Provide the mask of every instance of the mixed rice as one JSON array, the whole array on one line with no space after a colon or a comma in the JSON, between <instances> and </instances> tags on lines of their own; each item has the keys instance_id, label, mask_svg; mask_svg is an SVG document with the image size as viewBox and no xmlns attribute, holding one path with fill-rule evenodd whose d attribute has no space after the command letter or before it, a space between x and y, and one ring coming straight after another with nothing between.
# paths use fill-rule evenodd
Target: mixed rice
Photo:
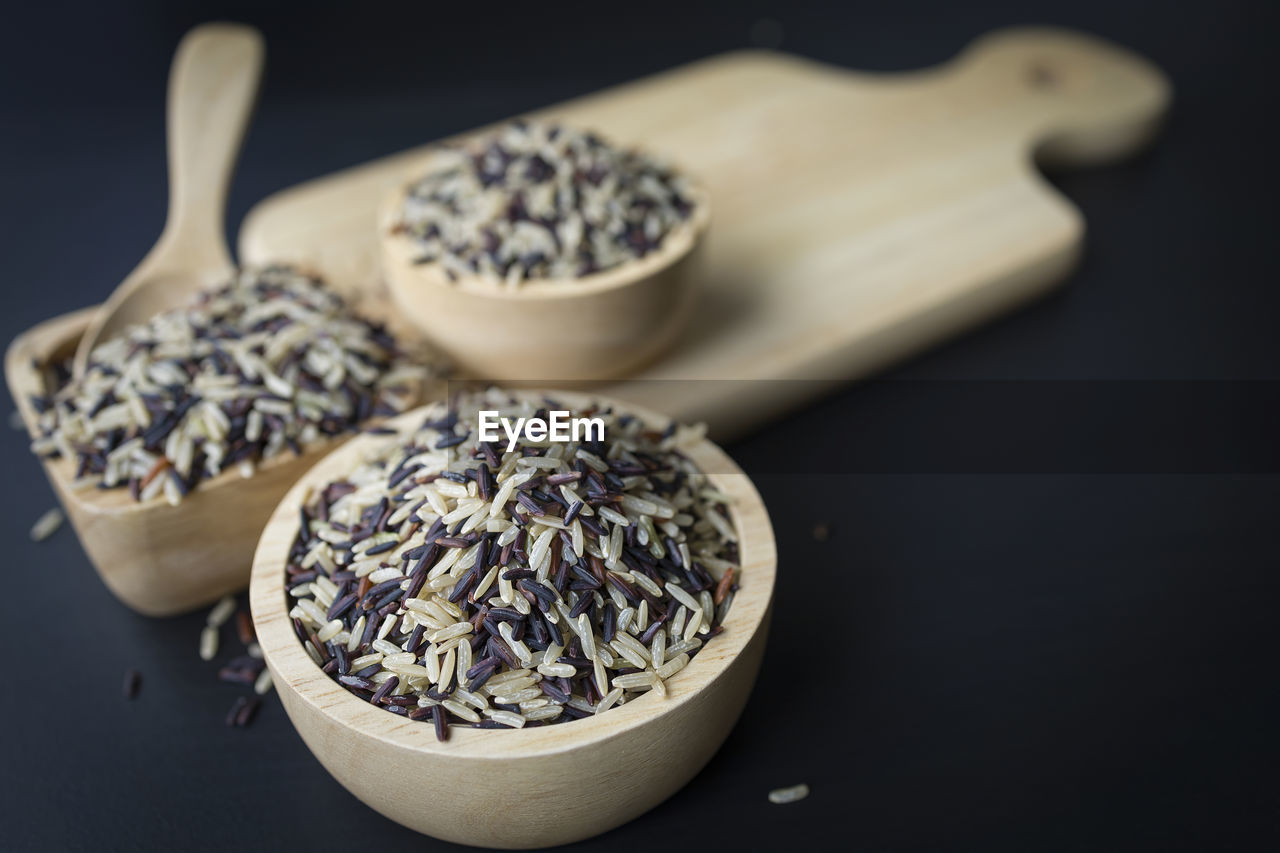
<instances>
[{"instance_id":1,"label":"mixed rice","mask_svg":"<svg viewBox=\"0 0 1280 853\"><path fill-rule=\"evenodd\" d=\"M313 492L304 502L285 577L295 633L317 665L355 695L392 713L434 723L438 738L446 738L449 724L486 728L521 727L568 721L605 711L650 691L665 696L664 681L679 672L720 628L737 589L738 546L726 499L680 449L702 433L675 425L659 434L632 416L606 409L588 412L606 422L604 440L577 443L521 440L513 450L478 440L478 409L497 409L505 416L542 416L555 407L493 390L431 408L422 424L380 444L350 475Z\"/></svg>"},{"instance_id":2,"label":"mixed rice","mask_svg":"<svg viewBox=\"0 0 1280 853\"><path fill-rule=\"evenodd\" d=\"M386 330L350 313L339 296L324 288L320 281L285 266L240 271L229 284L204 292L187 308L166 312L96 347L83 377L31 401L38 414L38 436L31 447L39 456L73 458L77 486L127 487L138 501L162 495L175 505L201 481L233 467L250 477L257 463L287 452L299 453L310 445L351 430L367 418L401 413L415 400L425 369L411 365Z\"/></svg>"},{"instance_id":3,"label":"mixed rice","mask_svg":"<svg viewBox=\"0 0 1280 853\"><path fill-rule=\"evenodd\" d=\"M515 121L461 149L445 151L446 164L411 185L397 229L417 240L420 251L418 263L440 263L451 280L461 276L480 276L516 286L526 279L570 279L606 270L656 250L671 231L688 221L695 207L689 184L669 167L639 152L614 148L596 135L553 124Z\"/></svg>"},{"instance_id":4,"label":"mixed rice","mask_svg":"<svg viewBox=\"0 0 1280 853\"><path fill-rule=\"evenodd\" d=\"M238 609L238 603L234 596L225 596L209 612L200 635L199 653L202 660L211 661L218 655L224 626L235 615L235 632L243 650L231 657L217 670L220 681L252 688L253 696L238 695L224 718L227 726L246 727L251 723L262 705L261 697L273 689L273 683L247 609Z\"/></svg>"}]
</instances>

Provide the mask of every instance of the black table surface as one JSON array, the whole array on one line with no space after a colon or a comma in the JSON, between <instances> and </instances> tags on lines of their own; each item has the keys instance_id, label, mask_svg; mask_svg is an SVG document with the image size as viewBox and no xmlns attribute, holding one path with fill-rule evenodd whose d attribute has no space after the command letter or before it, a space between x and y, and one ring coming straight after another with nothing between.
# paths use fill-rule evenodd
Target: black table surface
<instances>
[{"instance_id":1,"label":"black table surface","mask_svg":"<svg viewBox=\"0 0 1280 853\"><path fill-rule=\"evenodd\" d=\"M101 299L134 265L158 234L165 206L163 95L170 53L186 27L215 17L250 21L267 33L269 78L230 199L231 229L257 198L312 176L720 51L762 43L849 67L897 71L941 62L982 32L1008 23L1053 23L1086 29L1142 52L1170 73L1176 105L1159 144L1128 163L1052 177L1090 224L1083 264L1058 294L897 368L879 382L848 388L727 448L756 479L774 520L781 561L772 636L753 697L723 749L684 791L645 816L576 849L778 849L797 844L865 850L1092 850L1263 849L1277 843L1276 618L1280 485L1275 458L1277 361L1272 66L1275 5L1236 3L971 4L906 0L882 5L753 2L487 6L473 4L31 3L5 9L1 149L6 276L0 338ZM20 432L0 440L0 513L11 551L5 604L0 845L10 849L447 849L380 817L341 789L308 752L272 698L249 729L224 728L223 715L237 693L195 655L202 614L160 621L131 614L100 584L69 528L36 545L26 530L55 501ZM804 781L813 792L797 805L770 805L767 791ZM119 684L127 667L143 672L142 695L126 702Z\"/></svg>"}]
</instances>

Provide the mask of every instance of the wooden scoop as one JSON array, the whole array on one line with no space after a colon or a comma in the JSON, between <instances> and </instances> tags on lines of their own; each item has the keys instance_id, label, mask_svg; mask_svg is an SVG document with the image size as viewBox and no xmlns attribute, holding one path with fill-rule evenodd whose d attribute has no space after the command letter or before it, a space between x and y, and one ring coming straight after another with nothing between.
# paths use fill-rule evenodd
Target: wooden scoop
<instances>
[{"instance_id":1,"label":"wooden scoop","mask_svg":"<svg viewBox=\"0 0 1280 853\"><path fill-rule=\"evenodd\" d=\"M12 342L5 357L5 375L32 439L40 435L39 416L31 399L48 394L55 380L49 369L76 354L83 358L93 348L85 342L188 301L196 288L226 276L233 266L222 235L223 205L234 158L249 116L263 61L262 39L254 29L238 25L214 24L194 29L180 44L174 63L169 94L171 205L167 226L154 249L104 306L58 317L30 329ZM104 583L122 602L138 612L156 616L172 615L205 605L246 585L254 547L268 517L292 483L322 456L347 438L344 434L304 447L301 455L282 453L257 463L254 475L246 480L234 467L202 481L175 507L161 496L138 502L126 489L76 488L76 459L63 457L42 459L43 467L85 551Z\"/></svg>"},{"instance_id":2,"label":"wooden scoop","mask_svg":"<svg viewBox=\"0 0 1280 853\"><path fill-rule=\"evenodd\" d=\"M83 375L93 349L127 327L188 303L196 292L228 277L234 266L225 238L224 219L227 187L256 98L263 66L264 44L259 31L241 24L216 23L202 25L188 32L178 47L171 71L168 94L169 212L164 230L155 246L98 310L77 348L73 365L75 376Z\"/></svg>"}]
</instances>

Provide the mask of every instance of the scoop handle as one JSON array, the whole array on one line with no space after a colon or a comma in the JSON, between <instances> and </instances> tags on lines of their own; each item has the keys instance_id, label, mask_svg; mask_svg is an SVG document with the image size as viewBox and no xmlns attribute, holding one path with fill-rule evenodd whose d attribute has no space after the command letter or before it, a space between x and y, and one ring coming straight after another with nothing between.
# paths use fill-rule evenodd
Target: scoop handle
<instances>
[{"instance_id":1,"label":"scoop handle","mask_svg":"<svg viewBox=\"0 0 1280 853\"><path fill-rule=\"evenodd\" d=\"M83 376L93 347L119 326L138 319L139 307L136 303L132 313L124 311L124 306L139 302L139 294L150 294L142 313L151 314L166 306L163 291L193 281L209 283L226 278L234 268L224 228L227 189L259 88L265 51L261 34L250 26L215 22L196 27L182 39L174 59L169 80L167 122L170 208L161 237L143 260L101 306L79 342L73 362L74 376Z\"/></svg>"},{"instance_id":2,"label":"scoop handle","mask_svg":"<svg viewBox=\"0 0 1280 853\"><path fill-rule=\"evenodd\" d=\"M169 213L161 243L168 258L180 254L183 268L212 272L233 266L225 235L225 211L227 190L260 86L265 53L262 35L251 26L229 23L209 23L194 28L182 39L174 59L169 80L167 118L169 182Z\"/></svg>"}]
</instances>

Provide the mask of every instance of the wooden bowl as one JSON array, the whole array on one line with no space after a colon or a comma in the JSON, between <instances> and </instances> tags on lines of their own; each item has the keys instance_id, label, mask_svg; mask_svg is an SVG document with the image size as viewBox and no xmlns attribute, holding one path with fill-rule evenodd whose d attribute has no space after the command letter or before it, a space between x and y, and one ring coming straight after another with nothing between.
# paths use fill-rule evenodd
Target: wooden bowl
<instances>
[{"instance_id":1,"label":"wooden bowl","mask_svg":"<svg viewBox=\"0 0 1280 853\"><path fill-rule=\"evenodd\" d=\"M688 455L733 499L732 517L740 538L741 583L720 635L667 683L667 698L649 693L597 716L554 725L516 730L483 730L452 726L449 741L437 742L431 724L408 720L363 702L322 671L305 652L292 629L284 582L286 558L298 527L299 510L309 489L346 475L380 438L363 435L326 457L290 490L266 527L254 559L250 596L256 633L285 709L300 735L325 768L356 797L390 819L428 835L458 843L505 848L527 848L568 843L607 831L649 810L685 785L713 755L737 720L757 675L767 634L776 568L775 540L765 507L750 480L722 450L704 439ZM614 404L662 428L668 421L626 404ZM410 428L421 422L423 409L391 422ZM586 396L549 391L555 399L579 406Z\"/></svg>"},{"instance_id":2,"label":"wooden bowl","mask_svg":"<svg viewBox=\"0 0 1280 853\"><path fill-rule=\"evenodd\" d=\"M623 376L646 364L671 346L693 312L702 262L701 242L711 216L706 193L693 186L694 209L690 220L668 234L656 251L611 269L572 280L529 279L515 288L484 277L461 277L451 282L440 263L414 264L421 252L412 236L395 231L409 188L407 184L389 195L379 213L379 242L383 276L395 302L413 324L467 373L481 379L497 381L527 380L547 384L568 381L612 379ZM432 171L430 158L410 178Z\"/></svg>"},{"instance_id":3,"label":"wooden bowl","mask_svg":"<svg viewBox=\"0 0 1280 853\"><path fill-rule=\"evenodd\" d=\"M247 585L255 546L268 518L284 493L301 474L344 439L337 439L311 447L302 456L280 455L259 464L253 478L245 479L233 468L200 483L175 508L161 496L139 503L124 489L73 489L74 461L65 459L43 459L44 470L91 562L111 592L131 609L150 616L169 616L203 606ZM10 391L33 439L37 434L37 415L30 403L30 395L46 393L42 366L72 354L98 308L89 308L48 320L17 337L6 351L5 370Z\"/></svg>"}]
</instances>

